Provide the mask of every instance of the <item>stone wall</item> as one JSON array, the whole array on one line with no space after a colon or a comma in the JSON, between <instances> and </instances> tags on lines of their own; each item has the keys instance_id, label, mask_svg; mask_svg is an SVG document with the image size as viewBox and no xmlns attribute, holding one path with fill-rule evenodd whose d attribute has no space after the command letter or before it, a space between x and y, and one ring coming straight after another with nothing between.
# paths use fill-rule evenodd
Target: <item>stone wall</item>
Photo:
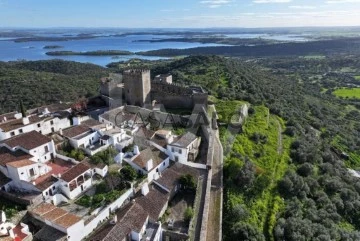
<instances>
[{"instance_id":1,"label":"stone wall","mask_svg":"<svg viewBox=\"0 0 360 241\"><path fill-rule=\"evenodd\" d=\"M187 241L189 238L189 236L185 234L181 233L174 232L169 230L165 230L163 231L162 240L175 241Z\"/></svg>"}]
</instances>

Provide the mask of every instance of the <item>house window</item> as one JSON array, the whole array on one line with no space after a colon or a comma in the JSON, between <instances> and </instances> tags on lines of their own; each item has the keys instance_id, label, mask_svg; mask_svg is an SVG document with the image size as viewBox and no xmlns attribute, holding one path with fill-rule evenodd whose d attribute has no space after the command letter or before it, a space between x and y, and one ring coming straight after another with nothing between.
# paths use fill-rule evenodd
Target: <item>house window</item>
<instances>
[{"instance_id":1,"label":"house window","mask_svg":"<svg viewBox=\"0 0 360 241\"><path fill-rule=\"evenodd\" d=\"M173 153L175 151L173 147L172 147L171 151L172 150Z\"/></svg>"},{"instance_id":2,"label":"house window","mask_svg":"<svg viewBox=\"0 0 360 241\"><path fill-rule=\"evenodd\" d=\"M35 172L33 168L32 168L29 170L30 174L31 177L35 176Z\"/></svg>"},{"instance_id":3,"label":"house window","mask_svg":"<svg viewBox=\"0 0 360 241\"><path fill-rule=\"evenodd\" d=\"M182 149L179 149L179 154L182 154Z\"/></svg>"},{"instance_id":4,"label":"house window","mask_svg":"<svg viewBox=\"0 0 360 241\"><path fill-rule=\"evenodd\" d=\"M36 127L39 127L40 129L41 125L40 123L36 125L38 126Z\"/></svg>"},{"instance_id":5,"label":"house window","mask_svg":"<svg viewBox=\"0 0 360 241\"><path fill-rule=\"evenodd\" d=\"M55 186L53 186L52 189L55 190Z\"/></svg>"},{"instance_id":6,"label":"house window","mask_svg":"<svg viewBox=\"0 0 360 241\"><path fill-rule=\"evenodd\" d=\"M48 146L45 146L44 148L46 153L50 151L49 150Z\"/></svg>"},{"instance_id":7,"label":"house window","mask_svg":"<svg viewBox=\"0 0 360 241\"><path fill-rule=\"evenodd\" d=\"M15 134L15 132L13 131L9 133L11 134L9 135L14 136Z\"/></svg>"},{"instance_id":8,"label":"house window","mask_svg":"<svg viewBox=\"0 0 360 241\"><path fill-rule=\"evenodd\" d=\"M163 165L164 167L166 163L164 161Z\"/></svg>"},{"instance_id":9,"label":"house window","mask_svg":"<svg viewBox=\"0 0 360 241\"><path fill-rule=\"evenodd\" d=\"M19 133L23 133L23 130L21 129L19 129Z\"/></svg>"},{"instance_id":10,"label":"house window","mask_svg":"<svg viewBox=\"0 0 360 241\"><path fill-rule=\"evenodd\" d=\"M52 121L49 123L52 125L55 123Z\"/></svg>"},{"instance_id":11,"label":"house window","mask_svg":"<svg viewBox=\"0 0 360 241\"><path fill-rule=\"evenodd\" d=\"M178 162L179 160L178 156L175 156L175 161Z\"/></svg>"},{"instance_id":12,"label":"house window","mask_svg":"<svg viewBox=\"0 0 360 241\"><path fill-rule=\"evenodd\" d=\"M23 173L25 172L21 172L21 175L25 174Z\"/></svg>"}]
</instances>

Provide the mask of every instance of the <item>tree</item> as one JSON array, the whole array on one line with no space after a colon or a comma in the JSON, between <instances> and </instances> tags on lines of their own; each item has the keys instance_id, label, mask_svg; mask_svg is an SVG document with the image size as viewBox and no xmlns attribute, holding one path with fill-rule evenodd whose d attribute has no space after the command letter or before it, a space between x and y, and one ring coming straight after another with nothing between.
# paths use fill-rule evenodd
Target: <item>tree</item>
<instances>
[{"instance_id":1,"label":"tree","mask_svg":"<svg viewBox=\"0 0 360 241\"><path fill-rule=\"evenodd\" d=\"M196 180L195 179L192 175L188 174L184 174L186 175L182 175L179 179L179 182L183 188L184 189L191 190L195 190L197 186Z\"/></svg>"},{"instance_id":2,"label":"tree","mask_svg":"<svg viewBox=\"0 0 360 241\"><path fill-rule=\"evenodd\" d=\"M120 172L123 178L127 181L131 182L135 180L137 176L137 173L135 169L134 169L129 165L125 165L121 170Z\"/></svg>"},{"instance_id":3,"label":"tree","mask_svg":"<svg viewBox=\"0 0 360 241\"><path fill-rule=\"evenodd\" d=\"M186 222L190 222L194 215L194 212L193 208L189 207L187 207L184 212L184 219Z\"/></svg>"},{"instance_id":4,"label":"tree","mask_svg":"<svg viewBox=\"0 0 360 241\"><path fill-rule=\"evenodd\" d=\"M19 105L21 113L23 118L26 117L26 111L22 100L21 98Z\"/></svg>"}]
</instances>

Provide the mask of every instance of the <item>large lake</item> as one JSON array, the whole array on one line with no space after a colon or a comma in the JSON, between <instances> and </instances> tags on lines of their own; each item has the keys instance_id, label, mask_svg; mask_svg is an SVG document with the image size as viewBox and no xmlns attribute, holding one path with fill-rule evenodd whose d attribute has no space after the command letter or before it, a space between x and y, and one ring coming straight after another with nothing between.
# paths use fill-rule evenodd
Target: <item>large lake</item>
<instances>
[{"instance_id":1,"label":"large lake","mask_svg":"<svg viewBox=\"0 0 360 241\"><path fill-rule=\"evenodd\" d=\"M137 58L153 60L154 59L160 59L160 57L153 57L133 55L125 56L49 56L44 53L50 51L85 51L108 50L124 50L133 52L155 50L169 48L181 49L205 46L221 46L217 44L209 44L182 42L139 42L139 40L144 40L172 38L177 36L157 35L128 35L119 37L111 36L102 36L94 38L66 41L50 41L42 42L38 41L22 42L15 42L10 38L0 38L0 61L29 60L38 60L59 59L82 62L86 63L87 62L99 65L104 66L111 62L128 60L132 58ZM283 40L285 38L291 40L291 36L278 35L278 37L274 36L259 34L245 35L237 34L235 35L228 35L228 37L249 38L255 38L259 37ZM43 48L48 45L56 45L63 46L63 48L55 49L45 49ZM299 40L297 37L292 40ZM49 37L49 34L44 35Z\"/></svg>"}]
</instances>

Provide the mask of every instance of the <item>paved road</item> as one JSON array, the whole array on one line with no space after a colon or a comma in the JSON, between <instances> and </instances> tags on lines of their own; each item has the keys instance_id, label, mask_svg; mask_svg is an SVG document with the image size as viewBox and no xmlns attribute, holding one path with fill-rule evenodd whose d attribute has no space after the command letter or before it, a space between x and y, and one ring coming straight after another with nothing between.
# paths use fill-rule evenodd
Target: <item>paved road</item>
<instances>
[{"instance_id":1,"label":"paved road","mask_svg":"<svg viewBox=\"0 0 360 241\"><path fill-rule=\"evenodd\" d=\"M220 141L218 137L218 131L213 131L213 136L216 136L214 143L214 157L212 167L213 174L212 175L212 183L210 197L210 204L208 220L207 233L207 241L221 241L221 221L222 217L221 213L222 205L222 178L223 156L223 150Z\"/></svg>"}]
</instances>

